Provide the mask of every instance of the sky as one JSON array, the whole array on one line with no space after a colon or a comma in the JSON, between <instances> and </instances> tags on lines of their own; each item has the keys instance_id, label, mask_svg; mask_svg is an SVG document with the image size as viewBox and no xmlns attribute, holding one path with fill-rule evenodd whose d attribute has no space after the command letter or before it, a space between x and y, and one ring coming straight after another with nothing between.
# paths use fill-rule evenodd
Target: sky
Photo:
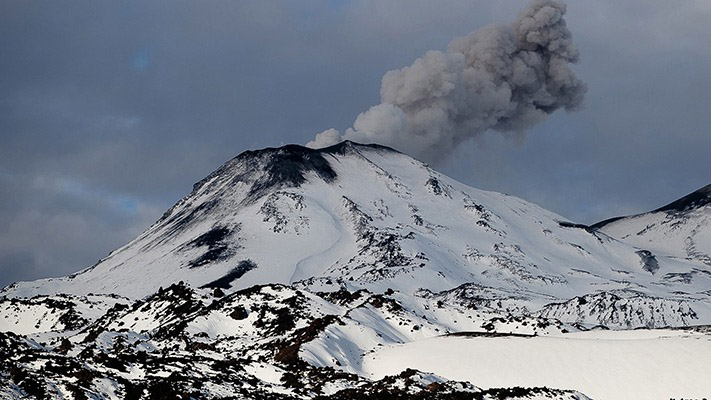
<instances>
[{"instance_id":1,"label":"sky","mask_svg":"<svg viewBox=\"0 0 711 400\"><path fill-rule=\"evenodd\" d=\"M491 23L512 21L527 1L441 0L207 1L58 1L4 0L0 8L0 286L16 281L64 275L91 265L142 232L205 175L244 150L293 143L306 144L316 133L332 128L342 131L352 125L357 115L380 101L379 88L384 72L408 65L431 49L445 50L451 40ZM492 132L464 143L433 167L470 186L517 195L582 224L653 209L711 183L711 2L703 0L569 0L566 19L581 57L573 71L589 86L581 111L558 111L519 138Z\"/></svg>"}]
</instances>

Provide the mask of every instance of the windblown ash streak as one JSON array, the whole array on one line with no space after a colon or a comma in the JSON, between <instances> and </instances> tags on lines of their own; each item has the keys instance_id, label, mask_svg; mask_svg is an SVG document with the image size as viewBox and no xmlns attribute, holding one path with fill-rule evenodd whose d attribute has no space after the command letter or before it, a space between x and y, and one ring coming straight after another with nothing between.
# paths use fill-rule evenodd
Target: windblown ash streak
<instances>
[{"instance_id":1,"label":"windblown ash streak","mask_svg":"<svg viewBox=\"0 0 711 400\"><path fill-rule=\"evenodd\" d=\"M519 135L561 107L571 112L579 107L587 88L570 68L571 63L578 62L579 54L572 42L572 36L563 17L566 11L566 4L553 0L533 0L513 23L506 25L498 24L487 26L464 37L453 39L446 52L431 50L408 67L387 72L383 77L380 91L381 103L358 115L353 125L342 134L334 129L324 131L306 145L316 148L327 146L346 139L364 143L378 143L396 148L425 161L436 162L447 156L452 149L468 139L478 136L490 129L507 134Z\"/></svg>"}]
</instances>

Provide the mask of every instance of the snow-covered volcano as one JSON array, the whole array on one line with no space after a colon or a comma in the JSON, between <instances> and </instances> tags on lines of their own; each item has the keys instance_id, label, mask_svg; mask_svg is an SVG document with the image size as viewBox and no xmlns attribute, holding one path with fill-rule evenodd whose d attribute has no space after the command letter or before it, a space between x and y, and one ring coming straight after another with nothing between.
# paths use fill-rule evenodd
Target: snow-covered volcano
<instances>
[{"instance_id":1,"label":"snow-covered volcano","mask_svg":"<svg viewBox=\"0 0 711 400\"><path fill-rule=\"evenodd\" d=\"M311 290L362 289L380 292L390 288L406 294L499 309L540 311L547 315L615 325L681 325L702 321L711 322L708 304L711 268L705 258L685 256L700 251L692 233L687 234L686 255L662 250L669 242L664 235L656 235L650 244L617 234L624 219L597 230L569 222L565 218L513 196L474 189L448 178L411 157L382 146L345 143L318 150L292 145L242 153L196 184L192 192L164 214L161 219L131 243L115 251L94 266L68 277L13 284L2 291L7 296L65 293L75 294L108 293L137 299L182 280L194 287L219 287L228 292L266 283L288 284ZM672 212L662 209L650 216L702 213L690 231L698 233L709 218L708 206L694 200L673 208ZM607 315L620 304L634 304L631 315Z\"/></svg>"},{"instance_id":2,"label":"snow-covered volcano","mask_svg":"<svg viewBox=\"0 0 711 400\"><path fill-rule=\"evenodd\" d=\"M602 398L663 397L681 388L686 396L706 393L711 336L704 324L711 324L711 265L707 262L709 203L696 194L669 208L588 228L513 196L470 188L443 175L411 157L385 147L347 142L318 150L292 145L242 153L208 176L139 237L87 269L67 277L14 283L0 293L0 398L143 398L348 399L354 398L449 399L588 399L576 389ZM652 385L637 367L654 351L656 370L676 372ZM635 331L621 338L598 329L683 327L677 330ZM533 359L559 366L560 374L530 367ZM647 231L635 234L642 219ZM615 363L629 367L609 369Z\"/></svg>"}]
</instances>

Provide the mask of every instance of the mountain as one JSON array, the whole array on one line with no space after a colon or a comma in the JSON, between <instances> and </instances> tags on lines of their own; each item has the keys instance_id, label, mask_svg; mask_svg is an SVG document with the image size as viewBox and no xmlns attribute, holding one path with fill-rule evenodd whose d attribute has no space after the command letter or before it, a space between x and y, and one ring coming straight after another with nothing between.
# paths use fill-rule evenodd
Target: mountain
<instances>
[{"instance_id":1,"label":"mountain","mask_svg":"<svg viewBox=\"0 0 711 400\"><path fill-rule=\"evenodd\" d=\"M711 269L702 258L687 259L670 252L658 252L659 247L641 248L624 237L618 239L606 228L592 229L566 221L563 217L515 197L474 189L452 180L411 157L382 146L345 142L318 151L295 145L243 152L195 185L192 192L176 204L139 237L87 269L67 277L15 283L2 291L5 296L114 294L136 300L182 280L193 287L216 288L229 292L261 284L287 284L312 291L361 290L380 292L390 289L417 297L440 298L449 302L496 309L552 312L581 314L578 322L601 323L604 317L565 302L583 296L604 297L608 302L620 296L646 310L649 316L633 324L656 326L662 320L672 325L711 321L708 289L711 285ZM690 311L667 318L658 303L680 304ZM622 327L633 323L625 319L618 322ZM682 213L699 212L697 208Z\"/></svg>"},{"instance_id":2,"label":"mountain","mask_svg":"<svg viewBox=\"0 0 711 400\"><path fill-rule=\"evenodd\" d=\"M711 267L711 184L692 193L653 211L636 215L609 219L595 224L593 228L610 236L642 249L680 259L699 262ZM668 278L675 280L686 282L692 281L701 275L710 276L707 269L702 268L693 270L688 273L673 273Z\"/></svg>"},{"instance_id":3,"label":"mountain","mask_svg":"<svg viewBox=\"0 0 711 400\"><path fill-rule=\"evenodd\" d=\"M508 340L520 337L540 351L553 342L570 349L576 334L589 334L605 348L617 353L620 341L608 340L604 329L664 328L662 338L672 338L666 356L709 337L705 329L690 327L711 323L711 267L704 258L664 251L666 237L659 236L643 246L609 229L635 217L592 227L580 225L516 197L471 188L435 171L423 163L387 147L347 142L317 150L294 145L243 152L205 178L140 236L91 267L66 277L14 283L0 291L0 352L0 397L124 398L252 398L256 399L357 398L495 398L586 399L575 384L608 398L626 398L617 392L598 392L583 368L572 370L569 381L535 381L523 389L514 382L456 380L447 366L468 360L441 359L427 350L428 371L402 370L386 349L422 349L410 343L434 343L466 347L481 342L505 348ZM652 212L651 216L674 215L697 224L694 240L702 241L708 211L697 196L674 209ZM675 372L675 382L686 387L708 371L702 366L672 362L664 367ZM709 357L703 346L690 357Z\"/></svg>"}]
</instances>

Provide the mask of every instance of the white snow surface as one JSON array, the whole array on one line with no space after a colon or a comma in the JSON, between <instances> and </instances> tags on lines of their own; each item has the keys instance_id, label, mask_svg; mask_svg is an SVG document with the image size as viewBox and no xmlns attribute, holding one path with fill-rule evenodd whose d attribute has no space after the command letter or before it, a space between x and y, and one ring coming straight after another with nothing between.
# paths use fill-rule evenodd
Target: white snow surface
<instances>
[{"instance_id":1,"label":"white snow surface","mask_svg":"<svg viewBox=\"0 0 711 400\"><path fill-rule=\"evenodd\" d=\"M561 389L573 388L594 399L605 400L692 398L705 398L711 393L711 335L697 332L665 330L635 330L631 331L593 331L573 333L555 336L515 337L438 337L380 349L364 358L362 373L376 379L410 368L430 372L450 379L475 382L481 388L521 386L525 387L544 386Z\"/></svg>"},{"instance_id":2,"label":"white snow surface","mask_svg":"<svg viewBox=\"0 0 711 400\"><path fill-rule=\"evenodd\" d=\"M28 335L51 332L60 332L72 328L66 325L68 321L79 319L87 321L92 321L98 318L117 303L127 303L126 299L113 296L92 295L86 296L55 295L53 296L37 296L30 299L0 299L0 332L12 332L22 335Z\"/></svg>"},{"instance_id":3,"label":"white snow surface","mask_svg":"<svg viewBox=\"0 0 711 400\"><path fill-rule=\"evenodd\" d=\"M674 210L650 212L623 218L608 223L601 227L601 231L641 249L649 250L656 254L662 254L684 260L697 260L711 267L711 201L707 204L685 210ZM711 198L711 185L698 191Z\"/></svg>"}]
</instances>

